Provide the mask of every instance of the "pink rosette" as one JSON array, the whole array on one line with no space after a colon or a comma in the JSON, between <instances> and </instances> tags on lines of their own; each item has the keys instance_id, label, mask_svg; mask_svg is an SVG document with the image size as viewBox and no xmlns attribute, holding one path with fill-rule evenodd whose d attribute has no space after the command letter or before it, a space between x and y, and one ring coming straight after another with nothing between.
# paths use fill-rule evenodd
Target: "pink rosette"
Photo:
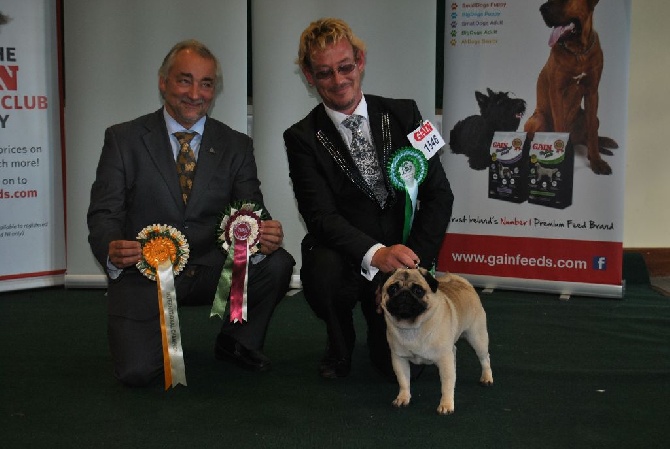
<instances>
[{"instance_id":1,"label":"pink rosette","mask_svg":"<svg viewBox=\"0 0 670 449\"><path fill-rule=\"evenodd\" d=\"M217 232L217 242L227 256L219 281L210 316L218 315L221 319L224 314L228 298L230 298L230 322L243 322L247 320L247 285L249 257L260 250L260 231L262 220L267 217L267 212L257 203L250 201L242 201L228 207L222 216Z\"/></svg>"}]
</instances>

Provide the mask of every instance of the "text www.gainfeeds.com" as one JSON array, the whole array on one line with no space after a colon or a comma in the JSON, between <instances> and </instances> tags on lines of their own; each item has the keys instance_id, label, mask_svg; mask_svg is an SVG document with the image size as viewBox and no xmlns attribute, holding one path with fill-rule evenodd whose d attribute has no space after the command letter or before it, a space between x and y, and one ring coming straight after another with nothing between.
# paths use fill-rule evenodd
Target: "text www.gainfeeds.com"
<instances>
[{"instance_id":1,"label":"text www.gainfeeds.com","mask_svg":"<svg viewBox=\"0 0 670 449\"><path fill-rule=\"evenodd\" d=\"M37 198L38 194L38 190L21 190L9 191L5 189L0 189L0 199L18 199L33 198Z\"/></svg>"},{"instance_id":2,"label":"text www.gainfeeds.com","mask_svg":"<svg viewBox=\"0 0 670 449\"><path fill-rule=\"evenodd\" d=\"M542 267L549 268L556 268L580 270L588 270L589 266L588 262L583 260L567 260L561 259L555 260L546 256L536 257L526 257L519 254L513 255L503 254L505 255L489 255L466 253L451 253L452 259L456 262L485 264L491 267L500 266Z\"/></svg>"}]
</instances>

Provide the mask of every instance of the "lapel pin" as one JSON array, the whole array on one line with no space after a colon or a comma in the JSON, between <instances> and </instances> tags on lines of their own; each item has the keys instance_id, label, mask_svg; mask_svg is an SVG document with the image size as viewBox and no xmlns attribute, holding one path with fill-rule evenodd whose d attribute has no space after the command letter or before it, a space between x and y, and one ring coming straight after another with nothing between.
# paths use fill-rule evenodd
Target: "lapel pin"
<instances>
[{"instance_id":1,"label":"lapel pin","mask_svg":"<svg viewBox=\"0 0 670 449\"><path fill-rule=\"evenodd\" d=\"M210 148L209 151L209 153L214 154L215 154L215 150L212 148Z\"/></svg>"}]
</instances>

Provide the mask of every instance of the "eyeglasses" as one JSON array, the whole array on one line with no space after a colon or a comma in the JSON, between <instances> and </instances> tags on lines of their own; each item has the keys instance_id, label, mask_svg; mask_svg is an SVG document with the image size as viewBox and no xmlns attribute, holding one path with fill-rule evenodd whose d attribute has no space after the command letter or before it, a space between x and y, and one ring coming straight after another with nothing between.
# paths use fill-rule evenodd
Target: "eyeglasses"
<instances>
[{"instance_id":1,"label":"eyeglasses","mask_svg":"<svg viewBox=\"0 0 670 449\"><path fill-rule=\"evenodd\" d=\"M344 64L339 66L334 70L330 68L313 72L314 77L318 80L324 80L329 79L333 77L336 70L339 75L347 75L353 71L356 67L356 63L350 63L348 64Z\"/></svg>"}]
</instances>

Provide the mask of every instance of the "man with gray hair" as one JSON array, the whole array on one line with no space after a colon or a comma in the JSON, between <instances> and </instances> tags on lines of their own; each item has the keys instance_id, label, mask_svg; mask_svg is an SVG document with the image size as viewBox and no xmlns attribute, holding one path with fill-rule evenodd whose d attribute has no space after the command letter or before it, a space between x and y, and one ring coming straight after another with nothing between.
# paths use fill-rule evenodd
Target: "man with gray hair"
<instances>
[{"instance_id":1,"label":"man with gray hair","mask_svg":"<svg viewBox=\"0 0 670 449\"><path fill-rule=\"evenodd\" d=\"M164 106L153 113L108 128L93 185L88 213L89 241L94 255L109 276L108 297L108 338L114 365L114 375L122 383L133 386L146 386L163 372L163 354L156 283L144 276L135 265L143 258L141 247L135 236L152 223L170 226L185 236L190 248L188 263L174 281L178 305L212 304L226 256L216 244L216 229L220 216L226 207L239 201L252 201L264 207L251 139L207 115L221 84L221 70L217 59L206 46L194 40L177 43L166 56L159 71L158 84ZM250 370L263 371L270 369L272 362L262 353L267 327L275 307L288 290L294 259L282 248L283 234L281 223L269 218L261 221L259 232L260 254L253 256L248 268L248 318L246 323L232 323L226 315L215 345L215 357L232 361Z\"/></svg>"}]
</instances>

